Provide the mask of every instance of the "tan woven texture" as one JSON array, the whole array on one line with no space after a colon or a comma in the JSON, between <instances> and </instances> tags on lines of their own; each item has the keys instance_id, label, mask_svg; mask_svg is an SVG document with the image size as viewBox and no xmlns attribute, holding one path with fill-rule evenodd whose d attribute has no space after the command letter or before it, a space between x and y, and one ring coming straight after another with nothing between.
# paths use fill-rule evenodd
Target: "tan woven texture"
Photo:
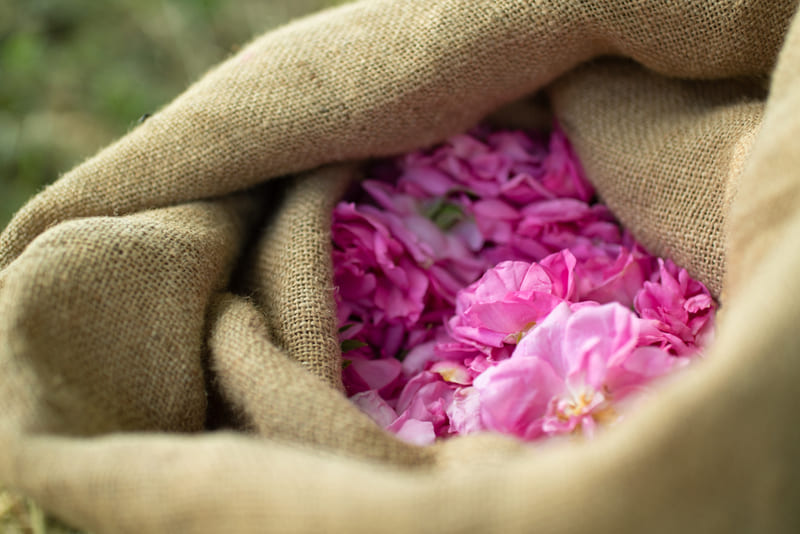
<instances>
[{"instance_id":1,"label":"tan woven texture","mask_svg":"<svg viewBox=\"0 0 800 534\"><path fill-rule=\"evenodd\" d=\"M365 0L288 25L254 41L128 135L67 174L28 203L0 237L0 483L26 494L67 521L92 532L288 532L791 533L800 532L800 428L794 420L800 377L800 154L793 145L800 134L800 20L792 26L796 1L493 0ZM399 153L442 140L504 107L498 118L520 124L541 122L543 95L573 142L601 196L645 245L684 264L723 300L716 343L705 361L661 387L632 416L589 443L556 441L533 446L490 434L452 439L425 449L405 444L379 429L343 397L334 317L329 236L331 210L366 158Z\"/></svg>"}]
</instances>

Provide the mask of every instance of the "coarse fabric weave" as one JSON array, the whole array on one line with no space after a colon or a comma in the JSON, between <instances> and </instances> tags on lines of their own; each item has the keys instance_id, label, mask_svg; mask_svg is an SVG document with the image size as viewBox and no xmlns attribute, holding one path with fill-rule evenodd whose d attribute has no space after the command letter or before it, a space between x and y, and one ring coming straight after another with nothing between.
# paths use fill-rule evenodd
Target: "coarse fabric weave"
<instances>
[{"instance_id":1,"label":"coarse fabric weave","mask_svg":"<svg viewBox=\"0 0 800 534\"><path fill-rule=\"evenodd\" d=\"M95 532L287 532L788 533L800 532L800 427L794 419L800 378L800 154L800 20L793 22L796 0L658 2L645 0L364 0L293 23L252 42L126 136L65 175L29 202L0 236L0 483L28 495L68 522ZM542 121L542 98L570 137L602 199L652 252L670 256L707 284L722 303L716 342L704 360L657 389L631 417L589 442L555 440L530 446L493 434L459 437L424 448L405 444L378 427L345 398L341 383L329 238L331 209L361 172L363 160L418 149L467 129L493 113L519 123Z\"/></svg>"}]
</instances>

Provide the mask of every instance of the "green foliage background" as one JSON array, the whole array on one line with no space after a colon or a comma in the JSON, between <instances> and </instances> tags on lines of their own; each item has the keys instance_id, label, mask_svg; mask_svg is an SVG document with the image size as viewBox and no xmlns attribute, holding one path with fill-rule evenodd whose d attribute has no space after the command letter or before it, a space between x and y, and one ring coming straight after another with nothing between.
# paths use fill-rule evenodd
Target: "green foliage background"
<instances>
[{"instance_id":1,"label":"green foliage background","mask_svg":"<svg viewBox=\"0 0 800 534\"><path fill-rule=\"evenodd\" d=\"M28 198L58 176L132 128L139 117L163 106L212 66L232 53L249 39L298 16L343 2L342 0L78 0L0 0L0 229L5 227L12 215Z\"/></svg>"},{"instance_id":2,"label":"green foliage background","mask_svg":"<svg viewBox=\"0 0 800 534\"><path fill-rule=\"evenodd\" d=\"M93 0L0 0L0 229L5 227L15 211L31 196L65 172L132 128L140 116L159 109L215 64L229 56L251 38L302 15L345 2L346 0ZM75 531L46 515L36 503L0 489L0 533L66 533Z\"/></svg>"}]
</instances>

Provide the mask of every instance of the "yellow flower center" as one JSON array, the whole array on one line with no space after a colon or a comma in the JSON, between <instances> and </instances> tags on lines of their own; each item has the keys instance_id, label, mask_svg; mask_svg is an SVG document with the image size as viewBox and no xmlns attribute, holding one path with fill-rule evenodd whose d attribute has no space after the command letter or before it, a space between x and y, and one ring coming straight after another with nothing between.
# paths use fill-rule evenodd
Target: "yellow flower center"
<instances>
[{"instance_id":1,"label":"yellow flower center","mask_svg":"<svg viewBox=\"0 0 800 534\"><path fill-rule=\"evenodd\" d=\"M568 421L571 417L576 416L587 415L587 411L591 406L596 394L593 390L588 390L583 392L558 411L557 416L560 421ZM599 404L594 406L588 414L599 424L610 424L617 420L619 416L610 401L610 397L607 393Z\"/></svg>"},{"instance_id":2,"label":"yellow flower center","mask_svg":"<svg viewBox=\"0 0 800 534\"><path fill-rule=\"evenodd\" d=\"M437 371L444 380L448 382L454 382L457 378L457 369L442 369Z\"/></svg>"},{"instance_id":3,"label":"yellow flower center","mask_svg":"<svg viewBox=\"0 0 800 534\"><path fill-rule=\"evenodd\" d=\"M519 344L522 338L532 329L537 325L536 321L531 321L524 326L522 330L518 332L515 336L515 343Z\"/></svg>"}]
</instances>

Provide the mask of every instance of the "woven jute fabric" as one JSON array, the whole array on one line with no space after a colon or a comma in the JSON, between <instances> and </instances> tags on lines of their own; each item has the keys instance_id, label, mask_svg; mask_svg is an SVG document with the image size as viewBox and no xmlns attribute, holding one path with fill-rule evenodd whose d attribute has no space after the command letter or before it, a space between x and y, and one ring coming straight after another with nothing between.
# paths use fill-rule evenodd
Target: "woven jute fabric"
<instances>
[{"instance_id":1,"label":"woven jute fabric","mask_svg":"<svg viewBox=\"0 0 800 534\"><path fill-rule=\"evenodd\" d=\"M800 153L793 146L800 133L800 20L794 23L795 0L660 2L629 0L478 1L474 0L365 0L298 21L252 42L126 136L65 175L29 202L0 236L0 484L30 496L65 521L94 532L378 532L707 533L800 531L800 427L795 422L796 391L800 378ZM722 304L716 341L704 360L659 386L629 418L589 442L556 440L532 446L491 434L453 438L426 448L405 444L379 428L349 402L342 392L329 239L331 210L363 168L364 160L419 148L471 127L499 109L493 120L537 125L551 112L567 132L600 196L648 249L672 257L709 285Z\"/></svg>"}]
</instances>

